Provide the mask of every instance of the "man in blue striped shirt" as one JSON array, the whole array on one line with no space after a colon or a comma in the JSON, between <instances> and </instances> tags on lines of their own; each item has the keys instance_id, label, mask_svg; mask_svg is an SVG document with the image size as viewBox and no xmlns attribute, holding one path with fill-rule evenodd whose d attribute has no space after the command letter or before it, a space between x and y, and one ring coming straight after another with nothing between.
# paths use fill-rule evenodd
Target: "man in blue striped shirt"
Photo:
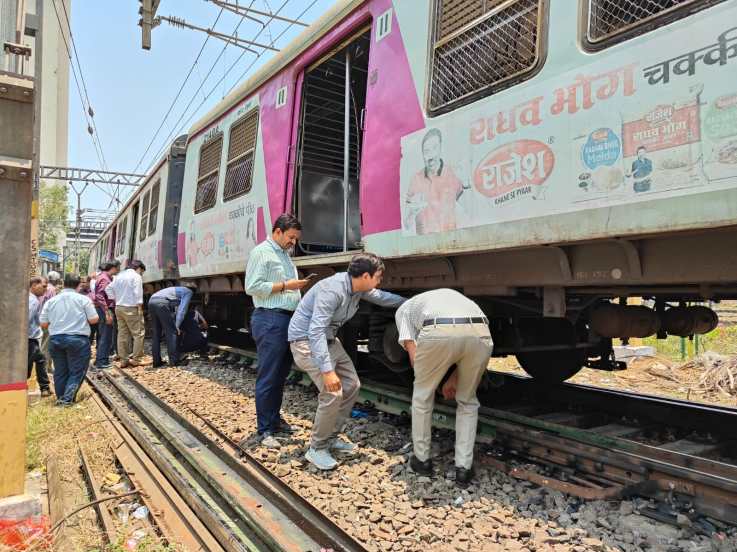
<instances>
[{"instance_id":1,"label":"man in blue striped shirt","mask_svg":"<svg viewBox=\"0 0 737 552\"><path fill-rule=\"evenodd\" d=\"M263 445L272 448L279 448L279 443L273 435L280 432L292 433L293 429L280 415L284 385L292 364L292 357L287 336L290 319L300 300L301 295L299 290L307 284L308 280L300 279L288 251L294 247L301 234L301 224L293 215L285 213L279 216L273 226L271 236L252 250L248 260L245 276L245 292L252 297L255 308L251 318L251 333L256 343L258 358L258 368L255 393L257 416L257 430Z\"/></svg>"}]
</instances>

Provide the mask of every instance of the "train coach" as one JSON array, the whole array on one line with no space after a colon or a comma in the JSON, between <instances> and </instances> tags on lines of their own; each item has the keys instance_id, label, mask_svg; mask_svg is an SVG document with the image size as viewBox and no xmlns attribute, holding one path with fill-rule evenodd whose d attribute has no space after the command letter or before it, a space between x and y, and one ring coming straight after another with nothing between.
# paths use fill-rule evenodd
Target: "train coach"
<instances>
[{"instance_id":1,"label":"train coach","mask_svg":"<svg viewBox=\"0 0 737 552\"><path fill-rule=\"evenodd\" d=\"M145 276L148 291L179 278L195 280L209 320L236 329L246 325L252 305L243 290L244 271L250 250L268 235L272 221L283 211L295 212L305 226L294 257L299 269L327 276L343 268L356 250L366 249L386 259L384 287L406 294L443 286L457 288L480 303L488 315L497 355L516 355L525 371L542 381L562 381L585 366L613 370L612 338L702 334L717 325L713 310L688 304L737 297L737 0L342 0L256 73L226 97L179 139L96 245L92 259L139 257L150 267ZM354 355L358 350L395 371L407 369L403 351L395 344L392 314L364 305L343 337ZM629 297L645 297L651 307L626 304Z\"/></svg>"}]
</instances>

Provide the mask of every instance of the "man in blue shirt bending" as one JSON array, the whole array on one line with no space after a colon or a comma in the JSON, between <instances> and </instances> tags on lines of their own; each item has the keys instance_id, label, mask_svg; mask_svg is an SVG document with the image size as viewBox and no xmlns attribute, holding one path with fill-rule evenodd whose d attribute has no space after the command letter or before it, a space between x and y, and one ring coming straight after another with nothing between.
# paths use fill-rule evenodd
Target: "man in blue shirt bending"
<instances>
[{"instance_id":1,"label":"man in blue shirt bending","mask_svg":"<svg viewBox=\"0 0 737 552\"><path fill-rule=\"evenodd\" d=\"M168 356L168 365L173 366L180 364L180 360L177 339L181 332L181 327L196 285L190 282L185 282L180 285L165 288L153 294L149 300L148 307L152 322L152 347L153 367L159 367L163 365L163 361L161 357L160 344L162 333L166 341Z\"/></svg>"},{"instance_id":2,"label":"man in blue shirt bending","mask_svg":"<svg viewBox=\"0 0 737 552\"><path fill-rule=\"evenodd\" d=\"M329 449L339 452L354 452L356 446L335 438L347 419L358 396L360 382L352 361L336 337L338 330L356 314L361 299L383 307L397 307L406 301L403 297L377 289L383 277L384 262L372 253L359 253L352 258L347 270L322 280L309 290L297 308L290 322L288 333L292 353L297 366L308 374L319 390L317 411L314 422L310 447L305 458L322 471L336 468L337 464Z\"/></svg>"},{"instance_id":3,"label":"man in blue shirt bending","mask_svg":"<svg viewBox=\"0 0 737 552\"><path fill-rule=\"evenodd\" d=\"M245 292L252 297L255 309L251 317L251 333L256 344L258 356L258 368L255 391L257 419L257 430L261 444L269 448L279 448L280 444L272 434L276 433L293 433L293 429L280 415L284 385L292 365L292 356L287 338L287 331L291 317L301 298L300 289L307 284L307 280L299 279L297 271L288 253L295 245L301 234L301 224L295 216L285 213L278 217L272 228L272 235L253 249L249 256L245 277Z\"/></svg>"}]
</instances>

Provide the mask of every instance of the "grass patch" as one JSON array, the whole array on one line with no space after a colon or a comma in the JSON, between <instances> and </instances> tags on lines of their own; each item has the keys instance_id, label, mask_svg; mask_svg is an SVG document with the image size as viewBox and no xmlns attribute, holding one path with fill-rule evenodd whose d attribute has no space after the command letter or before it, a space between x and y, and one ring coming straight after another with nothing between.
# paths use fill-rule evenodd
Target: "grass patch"
<instances>
[{"instance_id":1,"label":"grass patch","mask_svg":"<svg viewBox=\"0 0 737 552\"><path fill-rule=\"evenodd\" d=\"M707 334L698 336L698 353L700 354L706 351L711 351L726 355L737 355L737 325L719 327ZM669 336L665 340L660 340L653 336L641 340L643 345L654 346L658 354L675 361L682 361L682 338L675 336ZM693 341L685 337L685 360L695 357L697 350L697 340L695 336Z\"/></svg>"},{"instance_id":2,"label":"grass patch","mask_svg":"<svg viewBox=\"0 0 737 552\"><path fill-rule=\"evenodd\" d=\"M77 425L82 417L86 414L86 410L79 406L62 408L54 405L54 397L48 397L37 402L28 409L27 423L26 470L45 469L45 463L44 442L60 438L59 436L67 434L71 428Z\"/></svg>"}]
</instances>

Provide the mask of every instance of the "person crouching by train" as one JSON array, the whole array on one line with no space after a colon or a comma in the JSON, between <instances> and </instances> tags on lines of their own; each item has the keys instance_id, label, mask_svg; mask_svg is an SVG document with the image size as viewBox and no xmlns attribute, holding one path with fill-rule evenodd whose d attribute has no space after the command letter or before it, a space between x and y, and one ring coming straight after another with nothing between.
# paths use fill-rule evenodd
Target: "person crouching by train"
<instances>
[{"instance_id":1,"label":"person crouching by train","mask_svg":"<svg viewBox=\"0 0 737 552\"><path fill-rule=\"evenodd\" d=\"M143 283L142 276L146 269L145 264L139 260L133 260L124 271L117 276L107 289L116 302L115 313L118 325L117 348L120 359L121 367L145 365L144 352L145 323L143 312ZM132 349L129 347L132 340Z\"/></svg>"},{"instance_id":2,"label":"person crouching by train","mask_svg":"<svg viewBox=\"0 0 737 552\"><path fill-rule=\"evenodd\" d=\"M352 453L357 449L355 445L337 438L336 433L341 431L358 396L360 384L353 362L336 337L338 330L356 314L361 299L383 307L399 307L406 299L398 295L377 289L383 277L384 263L379 257L370 253L359 253L353 257L346 272L338 273L319 282L307 292L297 308L289 326L288 337L296 365L308 374L319 390L317 410L314 421L310 447L305 458L322 471L336 468L337 462L329 451Z\"/></svg>"},{"instance_id":3,"label":"person crouching by train","mask_svg":"<svg viewBox=\"0 0 737 552\"><path fill-rule=\"evenodd\" d=\"M71 406L88 369L91 353L89 338L90 325L98 323L99 316L91 300L86 296L76 292L80 278L75 274L66 274L64 281L64 290L44 304L39 320L42 328L47 328L49 333L49 350L54 362L54 386L58 406Z\"/></svg>"},{"instance_id":4,"label":"person crouching by train","mask_svg":"<svg viewBox=\"0 0 737 552\"><path fill-rule=\"evenodd\" d=\"M178 337L178 351L180 355L192 352L199 352L201 357L206 357L208 353L208 333L207 335L208 324L203 315L195 308L190 308L185 315L180 328L180 334Z\"/></svg>"},{"instance_id":5,"label":"person crouching by train","mask_svg":"<svg viewBox=\"0 0 737 552\"><path fill-rule=\"evenodd\" d=\"M148 307L152 323L152 347L153 367L159 367L165 364L161 356L160 343L163 334L167 348L169 366L181 365L180 352L178 346L178 337L181 333L181 326L196 287L194 283L184 282L179 285L165 288L153 294L149 300Z\"/></svg>"},{"instance_id":6,"label":"person crouching by train","mask_svg":"<svg viewBox=\"0 0 737 552\"><path fill-rule=\"evenodd\" d=\"M455 398L457 404L455 453L456 483L462 486L467 485L473 476L472 467L479 406L476 391L488 364L492 348L492 343L486 316L478 305L457 291L444 288L422 293L411 298L396 311L395 318L399 334L398 341L407 351L414 370L414 383L412 399L412 434L414 453L410 460L412 470L423 475L432 475L431 448L431 430L435 391L450 366L457 365L442 390L446 399Z\"/></svg>"},{"instance_id":7,"label":"person crouching by train","mask_svg":"<svg viewBox=\"0 0 737 552\"><path fill-rule=\"evenodd\" d=\"M112 283L113 277L119 272L120 262L116 260L114 261L106 262L100 265L100 272L96 279L95 292L93 301L99 317L95 365L95 369L104 369L110 367L110 355L113 336L114 312L115 303L113 299L109 297L106 291L107 287Z\"/></svg>"},{"instance_id":8,"label":"person crouching by train","mask_svg":"<svg viewBox=\"0 0 737 552\"><path fill-rule=\"evenodd\" d=\"M279 442L274 438L274 433L293 433L294 429L280 415L285 382L291 368L292 360L287 334L290 320L301 298L300 289L306 285L308 280L299 279L297 270L289 255L289 250L295 246L301 235L301 222L291 214L285 213L277 218L272 228L272 235L253 249L248 260L245 276L245 292L252 297L255 308L250 321L252 335L256 344L258 357L258 366L255 390L255 397L257 417L257 431L261 444L270 448L279 448Z\"/></svg>"}]
</instances>

